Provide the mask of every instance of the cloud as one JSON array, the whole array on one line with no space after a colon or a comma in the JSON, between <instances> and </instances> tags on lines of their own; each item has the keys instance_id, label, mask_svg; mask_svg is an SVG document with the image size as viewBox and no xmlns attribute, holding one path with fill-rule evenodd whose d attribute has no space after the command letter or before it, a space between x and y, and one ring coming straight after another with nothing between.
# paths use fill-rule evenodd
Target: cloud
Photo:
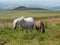
<instances>
[{"instance_id":1,"label":"cloud","mask_svg":"<svg viewBox=\"0 0 60 45\"><path fill-rule=\"evenodd\" d=\"M13 2L19 5L25 5L32 4L30 5L34 4L41 5L41 4L47 6L53 6L60 5L60 0L1 0L0 2Z\"/></svg>"},{"instance_id":2,"label":"cloud","mask_svg":"<svg viewBox=\"0 0 60 45\"><path fill-rule=\"evenodd\" d=\"M1 0L0 2L14 2L18 1L16 2L23 1L31 1L29 2L34 1L45 2L60 2L60 0Z\"/></svg>"},{"instance_id":3,"label":"cloud","mask_svg":"<svg viewBox=\"0 0 60 45\"><path fill-rule=\"evenodd\" d=\"M24 1L26 0L1 0L0 2L15 2Z\"/></svg>"}]
</instances>

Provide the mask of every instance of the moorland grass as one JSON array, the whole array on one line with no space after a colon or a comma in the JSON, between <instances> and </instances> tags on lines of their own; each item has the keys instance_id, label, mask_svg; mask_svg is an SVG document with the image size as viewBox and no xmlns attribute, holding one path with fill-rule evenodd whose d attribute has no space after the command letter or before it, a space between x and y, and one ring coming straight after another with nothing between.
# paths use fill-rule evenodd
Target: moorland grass
<instances>
[{"instance_id":1,"label":"moorland grass","mask_svg":"<svg viewBox=\"0 0 60 45\"><path fill-rule=\"evenodd\" d=\"M59 29L60 25L57 25L60 23L55 23L55 26L51 25L53 24L48 23L47 25L49 26L45 29L45 33L43 34L40 32L38 32L34 29L31 33L29 30L27 34L26 30L22 31L24 32L20 31L20 27L19 27L15 30L10 27L6 26L7 27L0 28L0 45L2 43L6 44L7 45L14 45L12 44L17 45L15 44L20 45L49 45L47 44L51 45L49 44L54 45L59 45L60 43L59 44L60 40L60 37L56 37L59 35L60 35L60 30L59 32L60 27ZM7 43L5 43L5 42L6 42Z\"/></svg>"}]
</instances>

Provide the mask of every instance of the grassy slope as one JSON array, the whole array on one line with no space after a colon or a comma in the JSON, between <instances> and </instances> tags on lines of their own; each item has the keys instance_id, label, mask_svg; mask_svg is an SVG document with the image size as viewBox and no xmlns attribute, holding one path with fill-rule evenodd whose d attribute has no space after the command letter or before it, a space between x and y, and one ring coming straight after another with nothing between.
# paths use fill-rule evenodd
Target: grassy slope
<instances>
[{"instance_id":1,"label":"grassy slope","mask_svg":"<svg viewBox=\"0 0 60 45\"><path fill-rule=\"evenodd\" d=\"M26 16L39 17L53 16L59 16L60 15L60 11L41 11L37 10L33 11L34 10L30 11L32 10L25 10L27 11L24 10L22 11L13 11L15 12L11 11L5 12L0 12L0 21L1 19L0 23L3 22L1 23L6 23L5 26L1 27L0 28L0 45L60 45L60 23L56 22L58 23L52 23L54 22L50 23L45 23L47 24L47 28L45 33L43 34L40 32L38 32L34 29L32 32L26 33L25 29L22 34L22 31L21 33L19 26L16 30L12 29L13 28L9 26L11 25L7 26L7 21L8 23L13 22L11 20L18 17L24 15L22 16L28 17ZM6 21L5 22L5 20L6 20Z\"/></svg>"},{"instance_id":2,"label":"grassy slope","mask_svg":"<svg viewBox=\"0 0 60 45\"><path fill-rule=\"evenodd\" d=\"M18 18L22 16L29 17L34 17L34 19L42 19L49 18L53 17L51 18L56 17L60 17L60 11L54 11L42 10L22 10L20 11L8 11L0 12L0 22L6 22L12 21L16 18ZM5 21L3 21L3 20L4 20Z\"/></svg>"},{"instance_id":3,"label":"grassy slope","mask_svg":"<svg viewBox=\"0 0 60 45\"><path fill-rule=\"evenodd\" d=\"M52 16L59 16L60 15L60 11L51 11L43 10L45 11L39 10L24 10L20 11L12 11L0 12L0 19L3 18L9 18L7 19L16 18L22 16L28 17L27 16L37 17L41 17Z\"/></svg>"}]
</instances>

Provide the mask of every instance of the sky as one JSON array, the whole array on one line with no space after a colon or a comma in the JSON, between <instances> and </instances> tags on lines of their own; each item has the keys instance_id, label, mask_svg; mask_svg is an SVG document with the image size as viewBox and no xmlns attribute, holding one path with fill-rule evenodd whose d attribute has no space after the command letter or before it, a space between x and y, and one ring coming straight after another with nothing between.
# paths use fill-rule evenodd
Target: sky
<instances>
[{"instance_id":1,"label":"sky","mask_svg":"<svg viewBox=\"0 0 60 45\"><path fill-rule=\"evenodd\" d=\"M15 7L15 6L27 6L27 7L44 7L44 8L48 8L48 7L60 6L60 0L0 0L0 6L3 7L5 6L5 8L7 8L7 6L10 8L12 7ZM3 4L3 5L2 4ZM2 6L1 5L2 5Z\"/></svg>"},{"instance_id":2,"label":"sky","mask_svg":"<svg viewBox=\"0 0 60 45\"><path fill-rule=\"evenodd\" d=\"M48 6L59 6L60 4L60 0L1 0L0 2L17 2L25 4L29 4L34 3L35 4L36 3Z\"/></svg>"}]
</instances>

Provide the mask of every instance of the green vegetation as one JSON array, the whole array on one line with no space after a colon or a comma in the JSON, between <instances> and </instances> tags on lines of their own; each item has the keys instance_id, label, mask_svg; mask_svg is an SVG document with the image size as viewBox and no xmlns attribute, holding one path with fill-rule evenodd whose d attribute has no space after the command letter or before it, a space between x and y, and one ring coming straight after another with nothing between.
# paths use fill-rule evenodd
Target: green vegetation
<instances>
[{"instance_id":1,"label":"green vegetation","mask_svg":"<svg viewBox=\"0 0 60 45\"><path fill-rule=\"evenodd\" d=\"M5 12L0 12L0 19L12 19L22 16L28 17L26 16L38 17L44 17L48 16L46 17L51 16L60 16L60 11L54 11L42 10L22 10L20 11L5 11L7 12L3 11Z\"/></svg>"},{"instance_id":2,"label":"green vegetation","mask_svg":"<svg viewBox=\"0 0 60 45\"><path fill-rule=\"evenodd\" d=\"M34 29L32 32L28 31L28 34L25 29L23 32L19 30L21 29L19 27L15 30L10 27L5 26L5 27L0 28L0 44L3 45L60 45L60 27L59 29L60 25L57 23L55 23L54 26L52 24L48 23L47 25L48 25L47 29L46 29L44 34L43 34L40 32L38 32Z\"/></svg>"},{"instance_id":3,"label":"green vegetation","mask_svg":"<svg viewBox=\"0 0 60 45\"><path fill-rule=\"evenodd\" d=\"M60 11L51 11L43 10L45 11L40 10L42 11L38 10L24 10L20 11L12 11L0 12L0 45L60 45L60 23L58 22L50 22L52 23L48 22L43 23L48 26L47 27L45 30L45 32L43 35L41 32L37 32L35 28L34 28L32 32L31 33L28 29L28 34L25 29L22 33L22 31L20 31L20 27L17 27L17 29L15 31L12 27L12 23L14 19L23 15L23 16L28 17L26 16L31 16L36 20L37 19L43 19L41 20L46 19L51 18L49 19L54 18L58 18L60 15ZM38 17L39 17L40 18L38 18Z\"/></svg>"}]
</instances>

